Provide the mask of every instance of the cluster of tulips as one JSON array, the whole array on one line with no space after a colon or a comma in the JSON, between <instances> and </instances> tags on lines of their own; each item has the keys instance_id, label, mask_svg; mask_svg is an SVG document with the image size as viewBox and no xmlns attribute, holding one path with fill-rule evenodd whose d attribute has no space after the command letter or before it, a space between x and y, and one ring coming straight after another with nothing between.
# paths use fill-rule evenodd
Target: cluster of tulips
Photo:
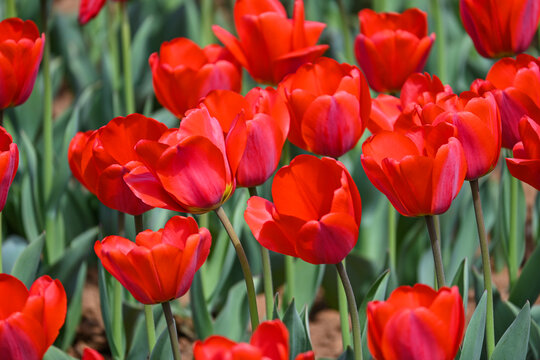
<instances>
[{"instance_id":1,"label":"cluster of tulips","mask_svg":"<svg viewBox=\"0 0 540 360\"><path fill-rule=\"evenodd\" d=\"M361 332L356 302L345 266L346 257L357 244L361 223L361 196L346 166L337 159L355 147L367 128L371 134L363 143L360 161L367 177L401 215L412 217L425 216L432 247L437 280L435 289L426 285L400 286L384 301L371 301L367 307L367 344L374 359L455 359L465 333L464 303L457 287L448 287L443 268L436 216L447 211L466 180L470 182L477 218L487 294L486 349L489 359L495 350L490 260L481 211L478 180L496 168L502 147L514 151L505 161L511 174L540 191L540 59L523 54L498 60L486 76L471 83L470 90L457 95L435 75L421 73L436 37L428 34L426 13L414 8L399 14L363 10L359 12L360 30L353 47L360 68L322 56L329 46L316 44L326 24L305 20L303 0L295 0L292 20L278 0L237 0L233 11L237 37L217 25L212 30L224 46L210 45L202 49L187 37L168 40L148 60L157 101L180 120L178 128L171 128L152 118L134 112L118 117L99 129L78 133L70 142L67 161L74 177L106 207L134 216L137 236L134 242L124 237L122 230L95 243L94 250L104 268L146 308L149 350L155 345L151 304L161 304L168 323L173 356L180 359L177 334L169 302L187 294L196 272L210 255L212 239L209 229L199 227L194 216L172 216L162 230L145 230L141 215L156 207L186 214L216 213L234 245L245 279L253 334L249 343L237 343L217 334L193 344L194 359L315 359L312 351L292 355L288 330L280 320L272 320L274 294L268 251L299 258L312 264L335 264L346 294L351 319L355 359L362 359ZM61 283L45 275L36 280L29 291L19 279L5 273L0 276L0 302L0 357L8 359L41 359L56 337L66 317L66 294ZM460 9L464 26L480 55L493 58L521 53L528 48L540 19L540 0L460 0ZM46 40L33 22L12 18L0 22L0 109L23 104L32 91ZM222 206L239 187L249 188L250 196L243 218L262 249L267 322L260 322L249 260ZM4 205L18 166L18 148L7 131L0 126L0 211ZM79 19L82 25L98 14L105 1L81 0ZM241 91L243 68L256 82L272 86ZM272 200L257 196L257 187L272 179ZM290 159L282 155L287 140L305 153ZM88 348L84 359L100 359L102 355ZM381 94L372 100L369 88Z\"/></svg>"}]
</instances>

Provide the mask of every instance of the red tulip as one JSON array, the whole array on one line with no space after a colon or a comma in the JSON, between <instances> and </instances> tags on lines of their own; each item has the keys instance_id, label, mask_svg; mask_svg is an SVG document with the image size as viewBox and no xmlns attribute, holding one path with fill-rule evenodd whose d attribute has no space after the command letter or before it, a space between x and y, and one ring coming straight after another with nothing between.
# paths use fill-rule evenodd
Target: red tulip
<instances>
[{"instance_id":1,"label":"red tulip","mask_svg":"<svg viewBox=\"0 0 540 360\"><path fill-rule=\"evenodd\" d=\"M291 116L289 139L294 145L317 154L335 157L339 157L354 147L364 131L369 118L371 103L370 95L366 80L358 68L345 64L340 64L331 58L320 58L313 63L304 65L294 74L290 75L280 83L279 90L286 96Z\"/></svg>"},{"instance_id":2,"label":"red tulip","mask_svg":"<svg viewBox=\"0 0 540 360\"><path fill-rule=\"evenodd\" d=\"M13 106L19 105L25 102L31 94L42 57L45 40L45 34L40 35L36 24L30 20L24 21L18 18L10 18L0 22L0 110Z\"/></svg>"},{"instance_id":3,"label":"red tulip","mask_svg":"<svg viewBox=\"0 0 540 360\"><path fill-rule=\"evenodd\" d=\"M225 90L212 92L203 100L200 106L208 109L209 113L218 120L225 133L228 133L237 117L244 117L246 124L247 139L245 148L239 163L236 175L237 185L244 187L253 187L263 184L272 174L276 169L280 160L281 152L289 130L289 113L283 98L272 88L263 89L254 88L244 97L237 93Z\"/></svg>"},{"instance_id":4,"label":"red tulip","mask_svg":"<svg viewBox=\"0 0 540 360\"><path fill-rule=\"evenodd\" d=\"M65 290L59 280L53 280L48 276L42 276L33 283L29 292L21 281L9 274L0 274L0 293L5 295L0 298L0 352L2 359L19 360L37 360L41 359L49 347L53 344L66 317L67 303Z\"/></svg>"},{"instance_id":5,"label":"red tulip","mask_svg":"<svg viewBox=\"0 0 540 360\"><path fill-rule=\"evenodd\" d=\"M241 117L235 122L225 139L220 123L204 108L191 111L182 121L179 129L171 129L158 140L142 140L137 143L135 149L144 165L135 168L123 177L137 197L150 206L165 208L178 211L198 214L213 210L221 206L234 192L236 186L235 175L246 144L245 120Z\"/></svg>"},{"instance_id":6,"label":"red tulip","mask_svg":"<svg viewBox=\"0 0 540 360\"><path fill-rule=\"evenodd\" d=\"M193 355L195 360L227 360L231 359L254 360L289 360L289 334L287 328L280 320L264 321L259 325L252 335L250 343L236 343L224 337L215 335L208 338L203 342L199 340L194 343L193 350ZM314 355L312 351L296 355L296 360L314 360Z\"/></svg>"},{"instance_id":7,"label":"red tulip","mask_svg":"<svg viewBox=\"0 0 540 360\"><path fill-rule=\"evenodd\" d=\"M410 216L432 215L443 213L449 208L452 201L457 195L464 181L467 169L465 153L461 144L456 137L456 127L443 121L435 125L418 126L406 132L393 132L383 131L372 136L365 141L362 147L361 161L366 174L375 187L386 195L395 208L403 215Z\"/></svg>"},{"instance_id":8,"label":"red tulip","mask_svg":"<svg viewBox=\"0 0 540 360\"><path fill-rule=\"evenodd\" d=\"M518 55L516 59L508 58L503 58L493 65L488 74L485 81L480 79L476 80L471 86L471 90L481 95L490 92L495 96L500 112L502 128L502 147L510 149L520 140L518 126L519 121L523 115L527 115L533 118L540 118L540 60L526 54Z\"/></svg>"},{"instance_id":9,"label":"red tulip","mask_svg":"<svg viewBox=\"0 0 540 360\"><path fill-rule=\"evenodd\" d=\"M495 58L512 55L523 52L529 47L537 28L540 17L540 0L535 0L460 0L460 8L461 18L465 29L471 38L479 54L488 58Z\"/></svg>"},{"instance_id":10,"label":"red tulip","mask_svg":"<svg viewBox=\"0 0 540 360\"><path fill-rule=\"evenodd\" d=\"M272 251L300 258L313 264L334 264L343 260L352 249L357 242L361 217L361 200L356 185L343 164L331 158L320 159L310 155L298 155L289 165L282 168L275 175L272 186L272 196L274 203L256 196L249 198L244 217L254 236L261 245Z\"/></svg>"},{"instance_id":11,"label":"red tulip","mask_svg":"<svg viewBox=\"0 0 540 360\"><path fill-rule=\"evenodd\" d=\"M90 348L86 347L83 352L83 355L81 360L104 360L104 357L95 350Z\"/></svg>"},{"instance_id":12,"label":"red tulip","mask_svg":"<svg viewBox=\"0 0 540 360\"><path fill-rule=\"evenodd\" d=\"M92 19L97 16L105 4L106 0L81 0L79 10L78 20L81 25L85 24ZM124 2L128 0L113 0L111 1Z\"/></svg>"},{"instance_id":13,"label":"red tulip","mask_svg":"<svg viewBox=\"0 0 540 360\"><path fill-rule=\"evenodd\" d=\"M182 118L186 110L196 107L201 99L211 91L217 89L224 89L239 92L241 88L241 69L228 50L217 45L209 45L202 49L194 42L186 38L177 38L161 44L160 52L151 54L149 61L152 72L154 90L158 101L178 118Z\"/></svg>"},{"instance_id":14,"label":"red tulip","mask_svg":"<svg viewBox=\"0 0 540 360\"><path fill-rule=\"evenodd\" d=\"M108 271L140 302L144 304L156 304L172 300L185 294L190 287L195 273L202 265L209 254L211 243L211 234L206 228L198 228L197 224L193 218L175 216L168 221L164 228L156 232L147 230L137 234L135 243L120 236L109 236L101 241L96 241L94 248L104 267Z\"/></svg>"},{"instance_id":15,"label":"red tulip","mask_svg":"<svg viewBox=\"0 0 540 360\"><path fill-rule=\"evenodd\" d=\"M73 175L106 206L132 215L139 215L152 208L134 195L124 180L124 175L137 167L142 166L141 160L134 148L136 143L141 139L156 140L167 130L166 126L156 120L137 114L132 114L125 117L118 117L112 120L106 125L97 130L78 134L72 139L68 152L68 160Z\"/></svg>"},{"instance_id":16,"label":"red tulip","mask_svg":"<svg viewBox=\"0 0 540 360\"><path fill-rule=\"evenodd\" d=\"M521 135L522 141L517 143L513 149L514 158L507 158L506 162L511 175L521 180L540 190L540 124L525 115L520 121L519 126L519 130Z\"/></svg>"},{"instance_id":17,"label":"red tulip","mask_svg":"<svg viewBox=\"0 0 540 360\"><path fill-rule=\"evenodd\" d=\"M428 26L426 13L418 9L414 8L407 10L402 14L394 13L377 13L370 9L365 9L359 12L360 32L355 41L355 52L357 60L368 81L371 88L379 92L398 92L410 74L422 71L426 62L432 45L435 39L435 33L427 37Z\"/></svg>"},{"instance_id":18,"label":"red tulip","mask_svg":"<svg viewBox=\"0 0 540 360\"><path fill-rule=\"evenodd\" d=\"M417 284L413 287L407 286L401 286L394 291L386 301L373 301L368 303L367 312L368 330L368 346L373 357L377 360L399 360L403 359L418 360L454 360L463 337L465 321L463 303L457 287L444 287L437 291L425 285Z\"/></svg>"},{"instance_id":19,"label":"red tulip","mask_svg":"<svg viewBox=\"0 0 540 360\"><path fill-rule=\"evenodd\" d=\"M6 202L9 189L14 179L18 166L19 158L18 147L13 141L11 136L4 128L0 126L0 213L3 209Z\"/></svg>"},{"instance_id":20,"label":"red tulip","mask_svg":"<svg viewBox=\"0 0 540 360\"><path fill-rule=\"evenodd\" d=\"M312 62L327 50L328 45L315 45L326 24L310 21L305 21L303 0L295 0L294 5L293 19L288 19L284 8L279 0L237 0L234 9L234 18L238 39L222 28L216 25L212 26L214 33L255 80L260 83L277 84L288 74L293 73L303 64Z\"/></svg>"}]
</instances>

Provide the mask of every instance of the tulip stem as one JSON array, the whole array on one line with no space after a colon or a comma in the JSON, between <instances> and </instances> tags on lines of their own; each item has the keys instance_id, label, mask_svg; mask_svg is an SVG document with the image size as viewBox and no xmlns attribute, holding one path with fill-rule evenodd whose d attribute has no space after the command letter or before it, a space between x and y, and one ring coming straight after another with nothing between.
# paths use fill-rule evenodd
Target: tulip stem
<instances>
[{"instance_id":1,"label":"tulip stem","mask_svg":"<svg viewBox=\"0 0 540 360\"><path fill-rule=\"evenodd\" d=\"M341 23L342 27L344 48L346 62L350 63L352 64L354 60L354 56L352 46L353 41L351 41L350 30L350 26L348 16L349 12L347 10L343 0L338 0L338 5L341 18Z\"/></svg>"},{"instance_id":2,"label":"tulip stem","mask_svg":"<svg viewBox=\"0 0 540 360\"><path fill-rule=\"evenodd\" d=\"M155 326L154 317L151 305L144 305L145 318L146 326L147 338L149 349L149 353L151 353L153 349L156 342ZM136 235L144 231L143 215L142 214L134 216L135 229Z\"/></svg>"},{"instance_id":3,"label":"tulip stem","mask_svg":"<svg viewBox=\"0 0 540 360\"><path fill-rule=\"evenodd\" d=\"M447 77L447 69L445 52L446 44L446 37L441 8L441 3L445 0L431 0L431 4L432 12L434 18L435 28L437 38L436 39L435 44L437 55L437 73L441 81L446 84L448 80Z\"/></svg>"},{"instance_id":4,"label":"tulip stem","mask_svg":"<svg viewBox=\"0 0 540 360\"><path fill-rule=\"evenodd\" d=\"M122 335L123 331L122 320L122 308L123 288L121 284L118 280L114 279L113 305L113 321L112 326L113 330L113 340L119 350L122 343ZM115 358L123 359L123 354L119 353L120 354L116 354Z\"/></svg>"},{"instance_id":5,"label":"tulip stem","mask_svg":"<svg viewBox=\"0 0 540 360\"><path fill-rule=\"evenodd\" d=\"M273 317L273 306L274 308L273 299L273 283L272 276L269 250L264 247L260 245L262 262L263 284L265 297L266 313L266 319L270 321ZM250 196L257 196L257 191L256 187L249 187L248 189Z\"/></svg>"},{"instance_id":6,"label":"tulip stem","mask_svg":"<svg viewBox=\"0 0 540 360\"><path fill-rule=\"evenodd\" d=\"M171 309L170 302L163 302L162 305L163 310L166 320L172 349L173 355L174 360L180 360L181 358L179 346L178 337L175 321Z\"/></svg>"},{"instance_id":7,"label":"tulip stem","mask_svg":"<svg viewBox=\"0 0 540 360\"><path fill-rule=\"evenodd\" d=\"M131 61L131 33L129 21L129 14L127 10L127 5L124 1L120 3L122 15L122 26L121 30L122 36L122 41L124 82L125 102L125 109L127 114L131 114L135 112L135 102L133 85Z\"/></svg>"},{"instance_id":8,"label":"tulip stem","mask_svg":"<svg viewBox=\"0 0 540 360\"><path fill-rule=\"evenodd\" d=\"M15 0L7 0L6 5L6 18L12 18L17 16L17 14L15 4Z\"/></svg>"},{"instance_id":9,"label":"tulip stem","mask_svg":"<svg viewBox=\"0 0 540 360\"><path fill-rule=\"evenodd\" d=\"M118 17L116 9L113 4L109 2L109 6L107 26L107 34L112 67L112 87L113 91L112 98L112 108L114 117L121 115L120 106L120 94L121 86L119 60L117 32L118 30Z\"/></svg>"},{"instance_id":10,"label":"tulip stem","mask_svg":"<svg viewBox=\"0 0 540 360\"><path fill-rule=\"evenodd\" d=\"M351 340L349 326L348 302L346 293L342 282L340 280L337 284L338 306L340 316L340 320L342 339L343 350L345 351L351 344ZM345 259L342 263L344 268L346 268ZM340 274L337 275L340 276Z\"/></svg>"},{"instance_id":11,"label":"tulip stem","mask_svg":"<svg viewBox=\"0 0 540 360\"><path fill-rule=\"evenodd\" d=\"M515 282L517 278L518 266L518 249L517 228L518 194L518 187L520 181L512 176L510 176L510 185L511 189L510 198L510 217L509 236L508 259L509 257L508 265L509 275L510 289L512 289Z\"/></svg>"},{"instance_id":12,"label":"tulip stem","mask_svg":"<svg viewBox=\"0 0 540 360\"><path fill-rule=\"evenodd\" d=\"M214 11L213 6L214 0L202 0L201 5L202 24L201 27L201 38L200 40L203 46L207 46L213 42L213 34L211 30L212 26L214 23Z\"/></svg>"},{"instance_id":13,"label":"tulip stem","mask_svg":"<svg viewBox=\"0 0 540 360\"><path fill-rule=\"evenodd\" d=\"M218 207L215 212L220 220L229 236L234 247L242 269L246 284L250 316L252 329L254 330L258 327L259 323L258 313L257 309L256 296L252 274L247 257L240 241L228 217L222 207Z\"/></svg>"},{"instance_id":14,"label":"tulip stem","mask_svg":"<svg viewBox=\"0 0 540 360\"><path fill-rule=\"evenodd\" d=\"M426 215L425 218L427 226L431 244L435 266L435 269L437 281L435 288L437 290L445 285L445 279L442 259L441 252L440 240L437 235L436 226L435 228L434 220L432 215Z\"/></svg>"},{"instance_id":15,"label":"tulip stem","mask_svg":"<svg viewBox=\"0 0 540 360\"><path fill-rule=\"evenodd\" d=\"M484 222L482 207L480 197L478 179L470 181L470 184L475 212L481 252L484 277L484 287L487 292L486 335L487 358L490 359L495 347L493 304L493 296L490 259L487 239Z\"/></svg>"},{"instance_id":16,"label":"tulip stem","mask_svg":"<svg viewBox=\"0 0 540 360\"><path fill-rule=\"evenodd\" d=\"M354 352L354 360L362 360L363 358L362 352L361 333L360 325L357 307L356 302L351 284L345 268L342 262L336 263L337 270L346 293L347 300L351 317L352 327L353 340Z\"/></svg>"},{"instance_id":17,"label":"tulip stem","mask_svg":"<svg viewBox=\"0 0 540 360\"><path fill-rule=\"evenodd\" d=\"M396 225L396 212L392 204L388 202L388 239L389 255L390 269L394 272L393 276L397 276L396 268L397 260L397 248Z\"/></svg>"},{"instance_id":18,"label":"tulip stem","mask_svg":"<svg viewBox=\"0 0 540 360\"><path fill-rule=\"evenodd\" d=\"M292 301L293 295L293 290L295 287L295 278L294 273L295 260L293 256L284 255L284 259L285 281L285 287L283 297L283 301L286 306Z\"/></svg>"}]
</instances>

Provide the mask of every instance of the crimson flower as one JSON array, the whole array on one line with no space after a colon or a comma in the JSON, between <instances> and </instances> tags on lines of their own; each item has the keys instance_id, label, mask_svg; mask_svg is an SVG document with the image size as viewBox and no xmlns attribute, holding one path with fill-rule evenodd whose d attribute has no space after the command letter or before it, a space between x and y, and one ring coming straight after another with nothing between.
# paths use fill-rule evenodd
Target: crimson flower
<instances>
[{"instance_id":1,"label":"crimson flower","mask_svg":"<svg viewBox=\"0 0 540 360\"><path fill-rule=\"evenodd\" d=\"M320 58L313 63L303 65L295 73L288 76L280 83L279 88L286 98L291 117L289 140L295 145L301 148L314 153L334 157L339 157L354 147L365 130L368 121L371 108L371 99L367 82L358 68L347 64L340 64L331 58Z\"/></svg>"},{"instance_id":2,"label":"crimson flower","mask_svg":"<svg viewBox=\"0 0 540 360\"><path fill-rule=\"evenodd\" d=\"M78 20L81 25L85 25L89 21L98 15L102 8L105 4L106 0L81 0L79 8ZM113 0L111 1L124 2L128 0Z\"/></svg>"},{"instance_id":3,"label":"crimson flower","mask_svg":"<svg viewBox=\"0 0 540 360\"><path fill-rule=\"evenodd\" d=\"M187 217L175 216L168 221L164 228L156 232L147 230L137 234L135 243L122 237L113 235L95 243L94 249L105 269L113 275L138 301L144 304L156 304L172 300L185 294L190 287L195 273L205 261L209 253L211 244L211 234L206 228L198 228L197 224L193 218Z\"/></svg>"},{"instance_id":4,"label":"crimson flower","mask_svg":"<svg viewBox=\"0 0 540 360\"><path fill-rule=\"evenodd\" d=\"M334 264L343 260L352 249L357 242L361 217L361 199L355 183L343 164L331 158L320 158L310 155L299 155L293 159L289 165L282 168L275 175L272 186L273 203L260 197L254 196L249 199L244 217L256 240L263 246L272 251L300 258L313 264Z\"/></svg>"},{"instance_id":5,"label":"crimson flower","mask_svg":"<svg viewBox=\"0 0 540 360\"><path fill-rule=\"evenodd\" d=\"M4 359L17 360L37 360L41 359L49 347L53 344L65 320L67 308L66 294L63 286L59 280L53 280L47 275L38 278L32 285L29 291L19 279L7 274L0 274L0 293L8 296L0 296L0 353Z\"/></svg>"},{"instance_id":6,"label":"crimson flower","mask_svg":"<svg viewBox=\"0 0 540 360\"><path fill-rule=\"evenodd\" d=\"M210 93L201 103L200 107L205 107L211 116L215 117L219 122L225 134L229 133L238 117L244 117L246 125L246 145L240 160L236 174L237 186L246 187L254 187L262 184L270 177L277 167L280 159L282 149L289 130L289 113L284 100L275 90L270 87L266 89L255 88L249 91L245 97L232 91L215 91Z\"/></svg>"},{"instance_id":7,"label":"crimson flower","mask_svg":"<svg viewBox=\"0 0 540 360\"><path fill-rule=\"evenodd\" d=\"M305 20L303 0L295 0L294 5L293 19L288 19L284 8L279 0L237 0L234 7L234 18L238 39L222 28L216 25L212 26L214 33L240 63L258 83L278 84L287 74L293 73L303 64L312 62L327 50L328 45L315 45L325 26L323 23Z\"/></svg>"},{"instance_id":8,"label":"crimson flower","mask_svg":"<svg viewBox=\"0 0 540 360\"><path fill-rule=\"evenodd\" d=\"M510 173L515 177L529 184L540 191L540 124L525 115L520 121L519 126L520 135L522 140L514 146L513 151L514 158L507 158L506 161Z\"/></svg>"},{"instance_id":9,"label":"crimson flower","mask_svg":"<svg viewBox=\"0 0 540 360\"><path fill-rule=\"evenodd\" d=\"M0 213L3 209L6 202L8 193L17 171L19 159L18 147L13 141L11 135L2 127L0 127Z\"/></svg>"},{"instance_id":10,"label":"crimson flower","mask_svg":"<svg viewBox=\"0 0 540 360\"><path fill-rule=\"evenodd\" d=\"M495 58L512 55L523 52L529 47L537 28L540 17L540 0L535 0L460 0L460 14L465 29L471 38L477 51L482 57Z\"/></svg>"},{"instance_id":11,"label":"crimson flower","mask_svg":"<svg viewBox=\"0 0 540 360\"><path fill-rule=\"evenodd\" d=\"M463 303L457 287L444 287L437 291L425 285L417 284L412 287L408 286L401 286L394 290L386 301L373 301L368 303L367 312L367 321L368 345L371 353L376 360L397 360L401 359L422 360L426 359L437 360L453 360L457 353L463 337L465 321Z\"/></svg>"},{"instance_id":12,"label":"crimson flower","mask_svg":"<svg viewBox=\"0 0 540 360\"><path fill-rule=\"evenodd\" d=\"M19 105L25 102L31 94L42 57L45 40L45 34L40 35L36 25L33 21L29 20L24 21L18 18L9 18L0 22L0 110L13 106Z\"/></svg>"},{"instance_id":13,"label":"crimson flower","mask_svg":"<svg viewBox=\"0 0 540 360\"><path fill-rule=\"evenodd\" d=\"M413 73L422 71L435 38L435 34L427 35L428 27L427 14L419 9L414 8L405 11L401 14L395 13L377 13L370 9L365 9L359 12L360 32L355 41L355 52L358 64L366 76L371 88L379 92L397 92L401 88L407 77Z\"/></svg>"},{"instance_id":14,"label":"crimson flower","mask_svg":"<svg viewBox=\"0 0 540 360\"><path fill-rule=\"evenodd\" d=\"M197 340L193 347L193 355L195 360L227 360L231 359L254 360L289 360L289 334L287 329L283 323L279 320L273 320L261 323L254 332L249 343L237 343L222 336L213 335L203 341ZM296 360L314 360L314 355L312 351L296 355Z\"/></svg>"},{"instance_id":15,"label":"crimson flower","mask_svg":"<svg viewBox=\"0 0 540 360\"><path fill-rule=\"evenodd\" d=\"M152 72L154 90L158 101L178 118L182 118L186 110L196 107L201 99L213 90L220 89L232 90L237 92L241 91L241 68L226 48L216 45L209 45L202 49L194 42L186 38L177 38L167 42L162 42L159 53L150 54L149 61Z\"/></svg>"},{"instance_id":16,"label":"crimson flower","mask_svg":"<svg viewBox=\"0 0 540 360\"><path fill-rule=\"evenodd\" d=\"M83 352L83 355L81 360L104 360L104 357L95 350L90 348L86 347Z\"/></svg>"}]
</instances>

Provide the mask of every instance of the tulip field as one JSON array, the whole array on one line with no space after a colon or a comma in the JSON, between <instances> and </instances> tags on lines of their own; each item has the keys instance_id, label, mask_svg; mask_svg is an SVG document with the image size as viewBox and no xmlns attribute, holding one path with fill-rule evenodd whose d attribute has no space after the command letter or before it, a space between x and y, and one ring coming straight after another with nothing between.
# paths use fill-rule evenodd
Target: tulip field
<instances>
[{"instance_id":1,"label":"tulip field","mask_svg":"<svg viewBox=\"0 0 540 360\"><path fill-rule=\"evenodd\" d=\"M3 0L0 4L0 360L167 360L171 359L220 360L540 360L540 70L540 0Z\"/></svg>"}]
</instances>

